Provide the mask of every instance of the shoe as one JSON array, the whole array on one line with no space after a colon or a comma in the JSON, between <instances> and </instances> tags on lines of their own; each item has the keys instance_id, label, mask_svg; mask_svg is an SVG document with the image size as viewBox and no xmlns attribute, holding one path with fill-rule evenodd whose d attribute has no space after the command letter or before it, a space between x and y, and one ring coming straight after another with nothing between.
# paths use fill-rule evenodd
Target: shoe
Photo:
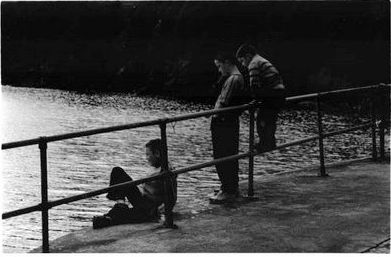
<instances>
[{"instance_id":1,"label":"shoe","mask_svg":"<svg viewBox=\"0 0 391 257\"><path fill-rule=\"evenodd\" d=\"M93 219L93 229L97 229L107 227L112 225L112 221L111 217L110 217L106 215L101 215L103 216L94 216Z\"/></svg>"},{"instance_id":2,"label":"shoe","mask_svg":"<svg viewBox=\"0 0 391 257\"><path fill-rule=\"evenodd\" d=\"M210 199L211 198L214 197L218 194L223 192L222 191L221 189L219 190L220 189L215 189L214 192L208 195ZM236 198L242 197L241 196L240 191L238 190L234 193Z\"/></svg>"},{"instance_id":3,"label":"shoe","mask_svg":"<svg viewBox=\"0 0 391 257\"><path fill-rule=\"evenodd\" d=\"M236 193L229 193L221 191L220 190L217 194L209 198L211 204L223 204L225 203L234 201L236 197Z\"/></svg>"}]
</instances>

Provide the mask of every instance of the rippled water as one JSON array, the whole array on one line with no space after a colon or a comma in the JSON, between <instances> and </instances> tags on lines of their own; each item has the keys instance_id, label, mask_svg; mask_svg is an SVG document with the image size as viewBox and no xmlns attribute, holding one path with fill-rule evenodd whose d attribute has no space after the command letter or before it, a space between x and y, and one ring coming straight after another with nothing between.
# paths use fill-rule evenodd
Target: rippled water
<instances>
[{"instance_id":1,"label":"rippled water","mask_svg":"<svg viewBox=\"0 0 391 257\"><path fill-rule=\"evenodd\" d=\"M184 103L149 97L139 97L129 94L84 94L66 91L44 89L18 88L2 86L2 142L8 142L123 124L211 109L208 105ZM54 200L98 189L107 186L110 170L115 166L121 166L135 179L144 177L146 169L145 150L144 146L147 141L160 136L159 128L155 126L60 141L48 144L49 200ZM40 203L40 167L38 145L20 148L1 151L3 184L3 211L9 211ZM212 150L208 118L202 118L168 124L167 131L170 161L175 169L211 160ZM113 204L102 195L96 197L53 208L49 213L50 240L76 230L91 226L91 217L107 212ZM180 213L195 212L208 208L207 195L220 185L212 167L211 167L181 175L178 179L178 203L175 210ZM266 154L255 159L255 176L298 169L302 167L319 163L317 143L313 142ZM41 245L41 219L39 211L13 218L3 220L3 248L5 252L26 252ZM370 131L358 131L325 140L325 150L326 162L368 156L371 149ZM316 135L316 113L309 111L285 110L280 116L277 134L279 143L283 143ZM359 123L362 119L325 115L325 130L341 129ZM240 152L246 151L248 146L248 118L244 113L241 120ZM247 179L247 160L240 160L241 179Z\"/></svg>"}]
</instances>

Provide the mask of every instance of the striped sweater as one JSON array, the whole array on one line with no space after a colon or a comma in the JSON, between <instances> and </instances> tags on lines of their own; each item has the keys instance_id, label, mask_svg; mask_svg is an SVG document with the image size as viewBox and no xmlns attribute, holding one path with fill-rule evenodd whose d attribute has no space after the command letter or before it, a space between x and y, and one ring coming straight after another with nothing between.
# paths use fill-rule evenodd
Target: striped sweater
<instances>
[{"instance_id":1,"label":"striped sweater","mask_svg":"<svg viewBox=\"0 0 391 257\"><path fill-rule=\"evenodd\" d=\"M280 88L284 89L282 79L278 71L268 60L264 58L259 55L254 55L254 56L250 63L248 67L250 87L252 93L254 97L258 98L267 97L272 97L274 94L274 89Z\"/></svg>"}]
</instances>

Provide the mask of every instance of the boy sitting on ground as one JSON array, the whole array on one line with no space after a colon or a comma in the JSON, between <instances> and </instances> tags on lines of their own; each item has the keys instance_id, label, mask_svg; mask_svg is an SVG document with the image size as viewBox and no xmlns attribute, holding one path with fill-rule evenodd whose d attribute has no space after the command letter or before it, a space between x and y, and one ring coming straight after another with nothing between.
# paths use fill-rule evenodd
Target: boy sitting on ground
<instances>
[{"instance_id":1,"label":"boy sitting on ground","mask_svg":"<svg viewBox=\"0 0 391 257\"><path fill-rule=\"evenodd\" d=\"M164 179L159 179L136 186L132 185L125 186L118 188L112 189L107 193L107 198L116 202L113 208L106 214L102 216L95 216L93 219L93 229L122 224L138 223L158 220L162 211L164 210L165 218L164 226L173 228L177 227L173 224L172 215L172 211L177 199L177 185L176 176L173 174ZM148 176L154 176L166 171L162 169L162 162L161 158L162 154L161 139L155 139L150 141L146 145L146 156L147 160L150 165L151 174ZM110 186L127 182L132 181L132 179L121 167L114 167L110 176ZM131 204L133 208L129 208L125 201L125 196Z\"/></svg>"}]
</instances>

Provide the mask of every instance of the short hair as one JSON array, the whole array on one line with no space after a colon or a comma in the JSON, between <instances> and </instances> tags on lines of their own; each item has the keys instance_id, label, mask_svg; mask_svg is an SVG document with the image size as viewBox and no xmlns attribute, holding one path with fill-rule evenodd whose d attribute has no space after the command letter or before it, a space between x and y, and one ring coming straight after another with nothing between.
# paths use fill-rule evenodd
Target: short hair
<instances>
[{"instance_id":1,"label":"short hair","mask_svg":"<svg viewBox=\"0 0 391 257\"><path fill-rule=\"evenodd\" d=\"M216 53L215 60L216 60L220 62L224 62L228 61L230 63L234 65L236 64L236 58L231 54L225 52L221 52L217 54Z\"/></svg>"},{"instance_id":2,"label":"short hair","mask_svg":"<svg viewBox=\"0 0 391 257\"><path fill-rule=\"evenodd\" d=\"M162 146L161 139L153 139L146 143L145 147L149 148L151 149L153 153L157 153L161 154Z\"/></svg>"},{"instance_id":3,"label":"short hair","mask_svg":"<svg viewBox=\"0 0 391 257\"><path fill-rule=\"evenodd\" d=\"M258 52L256 48L252 45L244 43L245 44L240 45L236 53L236 58L245 57L246 55L247 54L254 55Z\"/></svg>"}]
</instances>

